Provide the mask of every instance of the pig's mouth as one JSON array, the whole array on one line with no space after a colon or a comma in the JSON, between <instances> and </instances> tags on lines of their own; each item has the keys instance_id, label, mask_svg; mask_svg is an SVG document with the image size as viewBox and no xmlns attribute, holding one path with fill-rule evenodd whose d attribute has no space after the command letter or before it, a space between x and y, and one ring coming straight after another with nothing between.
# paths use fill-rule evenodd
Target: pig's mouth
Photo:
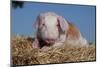
<instances>
[{"instance_id":1,"label":"pig's mouth","mask_svg":"<svg viewBox=\"0 0 100 67\"><path fill-rule=\"evenodd\" d=\"M55 40L57 39L46 39L46 41L45 39L46 43L50 45L51 44L55 43Z\"/></svg>"},{"instance_id":2,"label":"pig's mouth","mask_svg":"<svg viewBox=\"0 0 100 67\"><path fill-rule=\"evenodd\" d=\"M39 38L40 48L42 48L44 46L52 46L55 42L56 39L43 39Z\"/></svg>"},{"instance_id":3,"label":"pig's mouth","mask_svg":"<svg viewBox=\"0 0 100 67\"><path fill-rule=\"evenodd\" d=\"M47 44L53 44L55 42L53 41L46 41Z\"/></svg>"}]
</instances>

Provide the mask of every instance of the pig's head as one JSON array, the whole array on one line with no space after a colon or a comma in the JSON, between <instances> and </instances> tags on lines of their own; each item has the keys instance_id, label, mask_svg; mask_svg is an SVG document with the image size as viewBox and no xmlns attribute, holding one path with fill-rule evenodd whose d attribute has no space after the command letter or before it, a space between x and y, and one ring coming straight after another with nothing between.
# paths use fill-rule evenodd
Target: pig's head
<instances>
[{"instance_id":1,"label":"pig's head","mask_svg":"<svg viewBox=\"0 0 100 67\"><path fill-rule=\"evenodd\" d=\"M66 32L68 29L68 24L64 18L63 17L56 14L52 12L49 12L41 14L37 17L36 25L37 29L37 37L41 39L47 43L50 43L48 44L53 43L55 42L55 41L59 39L61 34Z\"/></svg>"}]
</instances>

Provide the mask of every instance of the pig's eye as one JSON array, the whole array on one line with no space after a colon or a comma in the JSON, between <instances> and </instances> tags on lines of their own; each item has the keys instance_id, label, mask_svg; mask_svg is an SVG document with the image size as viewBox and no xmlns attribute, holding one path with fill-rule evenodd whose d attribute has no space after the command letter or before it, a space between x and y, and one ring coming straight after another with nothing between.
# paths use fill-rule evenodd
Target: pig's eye
<instances>
[{"instance_id":1,"label":"pig's eye","mask_svg":"<svg viewBox=\"0 0 100 67\"><path fill-rule=\"evenodd\" d=\"M41 24L44 26L45 26L45 24Z\"/></svg>"},{"instance_id":2,"label":"pig's eye","mask_svg":"<svg viewBox=\"0 0 100 67\"><path fill-rule=\"evenodd\" d=\"M59 27L59 24L56 25Z\"/></svg>"}]
</instances>

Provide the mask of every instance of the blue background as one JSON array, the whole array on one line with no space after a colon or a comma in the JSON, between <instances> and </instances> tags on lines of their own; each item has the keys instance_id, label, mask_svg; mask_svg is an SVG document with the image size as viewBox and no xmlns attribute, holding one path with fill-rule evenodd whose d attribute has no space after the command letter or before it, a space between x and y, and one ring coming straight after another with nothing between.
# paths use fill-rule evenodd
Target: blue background
<instances>
[{"instance_id":1,"label":"blue background","mask_svg":"<svg viewBox=\"0 0 100 67\"><path fill-rule=\"evenodd\" d=\"M41 13L43 12L47 12L49 11L54 12L58 14L63 16L65 19L74 24L79 28L82 33L83 36L87 38L86 39L89 41L93 41L94 43L95 39L95 22L96 24L95 19L96 21L95 14L96 10L95 9L96 7L95 6L77 5L65 4L67 5L63 4L55 4L41 3L25 2L24 5L24 7L22 8L13 9L13 7L11 11L12 13L11 31L13 31L10 33L28 36L33 36L34 38L35 29L33 25L35 21L37 16Z\"/></svg>"}]
</instances>

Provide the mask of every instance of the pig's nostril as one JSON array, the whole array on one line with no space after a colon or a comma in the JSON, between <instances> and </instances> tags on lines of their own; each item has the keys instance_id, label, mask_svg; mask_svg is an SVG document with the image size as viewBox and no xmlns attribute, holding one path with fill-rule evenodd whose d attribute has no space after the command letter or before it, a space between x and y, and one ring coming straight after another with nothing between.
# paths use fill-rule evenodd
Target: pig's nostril
<instances>
[{"instance_id":1,"label":"pig's nostril","mask_svg":"<svg viewBox=\"0 0 100 67\"><path fill-rule=\"evenodd\" d=\"M47 39L46 38L46 42L50 44L50 43L54 43L55 41L55 39L49 39L51 38Z\"/></svg>"},{"instance_id":2,"label":"pig's nostril","mask_svg":"<svg viewBox=\"0 0 100 67\"><path fill-rule=\"evenodd\" d=\"M45 39L48 41L50 41L50 39Z\"/></svg>"}]
</instances>

